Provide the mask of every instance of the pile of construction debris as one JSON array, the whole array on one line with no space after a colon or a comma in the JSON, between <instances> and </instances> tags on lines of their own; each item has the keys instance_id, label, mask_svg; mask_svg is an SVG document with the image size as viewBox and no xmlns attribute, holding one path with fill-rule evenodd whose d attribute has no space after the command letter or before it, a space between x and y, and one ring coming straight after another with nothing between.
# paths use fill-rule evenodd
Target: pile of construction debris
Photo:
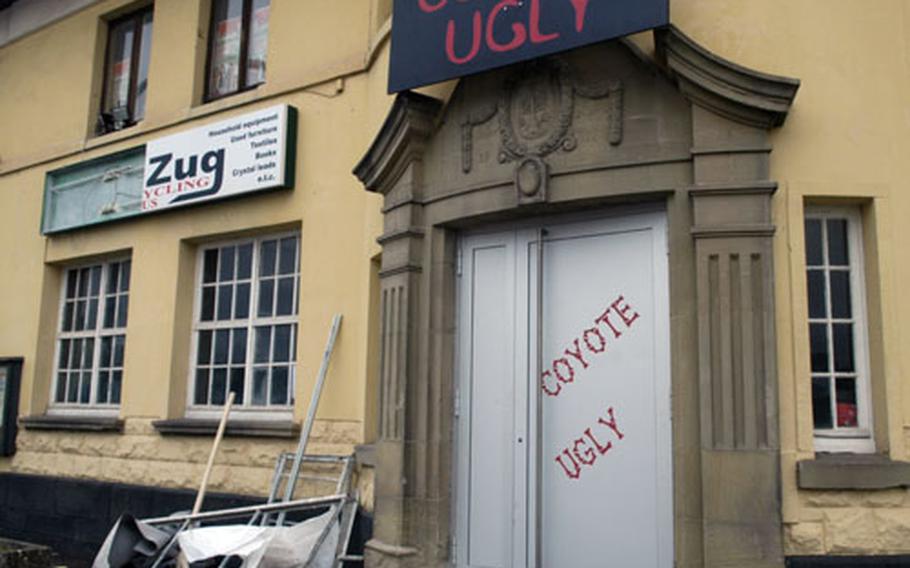
<instances>
[{"instance_id":1,"label":"pile of construction debris","mask_svg":"<svg viewBox=\"0 0 910 568\"><path fill-rule=\"evenodd\" d=\"M354 456L305 455L305 451L313 425L330 358L341 323L341 315L335 315L307 416L300 434L296 453L281 453L277 459L269 495L261 505L201 512L208 481L234 399L234 392L228 398L194 506L192 511L161 517L138 520L126 513L118 519L96 555L93 568L169 568L173 566L190 566L196 568L288 568L292 567L343 568L347 562L362 562L362 557L347 555L358 504L358 494L353 490ZM294 500L300 478L333 482L334 494ZM333 477L300 475L306 465L333 472Z\"/></svg>"}]
</instances>

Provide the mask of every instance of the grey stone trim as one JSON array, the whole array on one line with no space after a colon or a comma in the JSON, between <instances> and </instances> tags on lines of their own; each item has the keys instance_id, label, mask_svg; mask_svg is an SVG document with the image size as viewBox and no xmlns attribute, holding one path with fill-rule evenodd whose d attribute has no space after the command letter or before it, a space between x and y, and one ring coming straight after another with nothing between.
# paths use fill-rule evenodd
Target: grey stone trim
<instances>
[{"instance_id":1,"label":"grey stone trim","mask_svg":"<svg viewBox=\"0 0 910 568\"><path fill-rule=\"evenodd\" d=\"M690 194L707 195L770 195L776 192L778 185L776 182L768 181L755 181L753 182L733 183L729 182L717 183L702 183L685 188Z\"/></svg>"},{"instance_id":2,"label":"grey stone trim","mask_svg":"<svg viewBox=\"0 0 910 568\"><path fill-rule=\"evenodd\" d=\"M375 444L364 444L355 446L354 452L357 463L366 467L376 467L376 449Z\"/></svg>"},{"instance_id":3,"label":"grey stone trim","mask_svg":"<svg viewBox=\"0 0 910 568\"><path fill-rule=\"evenodd\" d=\"M771 225L755 224L742 224L738 225L728 225L720 227L716 227L694 226L690 232L694 237L703 238L755 237L772 237L775 231L775 226Z\"/></svg>"},{"instance_id":4,"label":"grey stone trim","mask_svg":"<svg viewBox=\"0 0 910 568\"><path fill-rule=\"evenodd\" d=\"M422 266L416 264L412 264L404 264L388 268L382 269L379 274L380 278L384 278L400 274L411 273L418 273L422 272Z\"/></svg>"},{"instance_id":5,"label":"grey stone trim","mask_svg":"<svg viewBox=\"0 0 910 568\"><path fill-rule=\"evenodd\" d=\"M877 454L864 455L858 454L819 454L816 459L799 461L797 465L798 484L800 489L819 490L877 490L910 487L910 462L894 461Z\"/></svg>"},{"instance_id":6,"label":"grey stone trim","mask_svg":"<svg viewBox=\"0 0 910 568\"><path fill-rule=\"evenodd\" d=\"M377 244L384 245L398 239L411 237L420 238L424 237L424 230L418 227L409 227L409 228L388 232L383 234L377 238Z\"/></svg>"},{"instance_id":7,"label":"grey stone trim","mask_svg":"<svg viewBox=\"0 0 910 568\"><path fill-rule=\"evenodd\" d=\"M299 433L300 427L297 423L290 421L277 421L229 420L225 430L226 436L254 437L293 438ZM220 421L213 419L200 419L180 418L155 421L152 426L162 435L207 436L213 436L217 430Z\"/></svg>"},{"instance_id":8,"label":"grey stone trim","mask_svg":"<svg viewBox=\"0 0 910 568\"><path fill-rule=\"evenodd\" d=\"M441 108L441 103L436 99L408 91L398 95L389 114L372 145L362 160L355 166L353 173L364 185L368 190L385 194L399 178L415 156L422 155L423 147L422 143L431 132L435 124L435 120Z\"/></svg>"},{"instance_id":9,"label":"grey stone trim","mask_svg":"<svg viewBox=\"0 0 910 568\"><path fill-rule=\"evenodd\" d=\"M736 64L714 54L699 45L672 25L655 31L655 43L658 58L662 60L671 74L678 82L681 92L697 104L743 124L764 128L782 126L800 85L799 80L758 72Z\"/></svg>"},{"instance_id":10,"label":"grey stone trim","mask_svg":"<svg viewBox=\"0 0 910 568\"><path fill-rule=\"evenodd\" d=\"M63 416L49 415L36 415L19 418L19 424L28 430L74 431L91 432L122 432L124 421L116 417Z\"/></svg>"}]
</instances>

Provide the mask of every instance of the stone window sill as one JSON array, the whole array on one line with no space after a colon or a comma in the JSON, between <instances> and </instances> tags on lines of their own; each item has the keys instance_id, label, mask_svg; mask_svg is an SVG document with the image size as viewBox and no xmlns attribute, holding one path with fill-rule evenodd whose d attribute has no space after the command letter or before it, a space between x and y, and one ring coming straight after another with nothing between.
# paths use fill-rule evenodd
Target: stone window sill
<instances>
[{"instance_id":1,"label":"stone window sill","mask_svg":"<svg viewBox=\"0 0 910 568\"><path fill-rule=\"evenodd\" d=\"M247 437L294 438L299 434L300 426L292 421L238 420L229 420L225 430L225 436ZM153 422L154 428L162 435L205 436L213 436L216 432L219 424L218 420L206 419L179 418L175 419L161 420Z\"/></svg>"},{"instance_id":2,"label":"stone window sill","mask_svg":"<svg viewBox=\"0 0 910 568\"><path fill-rule=\"evenodd\" d=\"M86 432L114 432L118 433L123 431L123 420L116 417L70 416L56 415L37 415L19 418L19 423L27 430L71 431Z\"/></svg>"},{"instance_id":3,"label":"stone window sill","mask_svg":"<svg viewBox=\"0 0 910 568\"><path fill-rule=\"evenodd\" d=\"M910 487L910 462L894 461L883 455L875 454L828 454L818 453L816 459L800 461L797 465L798 483L800 489L821 490L877 490Z\"/></svg>"}]
</instances>

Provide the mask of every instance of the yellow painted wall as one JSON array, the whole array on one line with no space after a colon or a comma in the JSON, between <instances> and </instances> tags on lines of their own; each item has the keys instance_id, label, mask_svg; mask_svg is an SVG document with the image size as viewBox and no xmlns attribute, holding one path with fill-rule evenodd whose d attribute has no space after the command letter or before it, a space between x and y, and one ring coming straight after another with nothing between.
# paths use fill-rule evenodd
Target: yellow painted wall
<instances>
[{"instance_id":1,"label":"yellow painted wall","mask_svg":"<svg viewBox=\"0 0 910 568\"><path fill-rule=\"evenodd\" d=\"M62 268L68 264L121 251L132 253L132 277L121 415L126 424L122 434L20 431L16 456L0 460L0 470L188 487L197 486L211 442L210 437L165 437L152 428L152 420L185 416L196 250L200 244L240 234L266 233L277 228L298 228L301 233L301 281L295 421L305 417L333 314L343 313L344 319L321 402L311 450L346 454L371 435L363 420L376 388L366 388L375 364L375 352L367 349L374 310L376 239L381 230L380 198L366 192L350 172L372 140L392 99L372 96L378 83L365 73L372 50L382 46L384 0L271 0L267 82L256 89L208 104L200 104L208 21L208 0L156 0L146 119L123 131L99 137L92 133L98 106L106 28L102 21L142 5L122 0L107 0L0 48L0 252L5 272L0 287L0 356L25 356L20 416L41 415L48 409ZM52 170L142 144L148 140L281 103L298 108L297 177L294 190L278 191L44 237L39 234L45 173ZM264 494L278 453L296 447L296 440L236 439L229 439L217 463L233 466L216 468L213 489Z\"/></svg>"}]
</instances>

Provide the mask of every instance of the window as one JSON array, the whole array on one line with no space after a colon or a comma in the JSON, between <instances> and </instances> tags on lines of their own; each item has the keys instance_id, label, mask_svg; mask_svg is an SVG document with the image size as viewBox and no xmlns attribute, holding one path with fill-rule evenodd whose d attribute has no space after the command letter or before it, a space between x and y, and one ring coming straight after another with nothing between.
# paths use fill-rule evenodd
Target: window
<instances>
[{"instance_id":1,"label":"window","mask_svg":"<svg viewBox=\"0 0 910 568\"><path fill-rule=\"evenodd\" d=\"M99 134L121 129L139 122L144 117L147 94L149 61L152 30L152 8L150 7L113 21L109 25L101 114L98 124Z\"/></svg>"},{"instance_id":2,"label":"window","mask_svg":"<svg viewBox=\"0 0 910 568\"><path fill-rule=\"evenodd\" d=\"M68 269L64 277L57 344L53 406L60 408L115 408L120 402L122 388L129 296L131 262L128 258L104 263Z\"/></svg>"},{"instance_id":3,"label":"window","mask_svg":"<svg viewBox=\"0 0 910 568\"><path fill-rule=\"evenodd\" d=\"M236 392L235 403L239 409L258 410L290 410L294 403L299 277L299 235L285 234L245 240L206 247L200 251L198 268L197 303L195 318L195 350L191 391L191 409L203 410L224 405L229 391Z\"/></svg>"},{"instance_id":4,"label":"window","mask_svg":"<svg viewBox=\"0 0 910 568\"><path fill-rule=\"evenodd\" d=\"M858 210L845 208L807 208L805 227L809 324L812 384L813 418L817 449L823 451L875 451L871 430L869 373L865 311L864 277L861 235L861 218Z\"/></svg>"},{"instance_id":5,"label":"window","mask_svg":"<svg viewBox=\"0 0 910 568\"><path fill-rule=\"evenodd\" d=\"M255 87L265 81L266 62L270 5L268 0L213 0L209 44L209 56L206 81L206 100L208 101Z\"/></svg>"}]
</instances>

